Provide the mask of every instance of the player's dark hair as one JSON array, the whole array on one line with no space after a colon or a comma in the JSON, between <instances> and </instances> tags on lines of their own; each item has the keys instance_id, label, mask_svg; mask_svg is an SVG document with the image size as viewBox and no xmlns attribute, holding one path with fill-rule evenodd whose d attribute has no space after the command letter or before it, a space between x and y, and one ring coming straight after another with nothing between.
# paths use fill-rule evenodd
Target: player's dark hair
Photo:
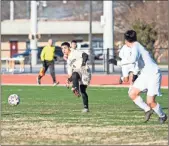
<instances>
[{"instance_id":1,"label":"player's dark hair","mask_svg":"<svg viewBox=\"0 0 169 146\"><path fill-rule=\"evenodd\" d=\"M137 35L135 31L133 30L130 30L126 31L124 35L124 39L127 40L127 41L132 43L133 42L137 41Z\"/></svg>"},{"instance_id":2,"label":"player's dark hair","mask_svg":"<svg viewBox=\"0 0 169 146\"><path fill-rule=\"evenodd\" d=\"M77 41L76 40L72 40L71 43L76 43L77 45Z\"/></svg>"},{"instance_id":3,"label":"player's dark hair","mask_svg":"<svg viewBox=\"0 0 169 146\"><path fill-rule=\"evenodd\" d=\"M64 42L60 45L62 46L66 46L70 48L70 44L68 42Z\"/></svg>"}]
</instances>

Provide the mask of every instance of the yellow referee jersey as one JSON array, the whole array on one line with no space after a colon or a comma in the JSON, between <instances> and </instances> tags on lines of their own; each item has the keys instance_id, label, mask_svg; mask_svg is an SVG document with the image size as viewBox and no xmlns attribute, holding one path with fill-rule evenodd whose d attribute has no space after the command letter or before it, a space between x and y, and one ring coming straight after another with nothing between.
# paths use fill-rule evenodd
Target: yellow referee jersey
<instances>
[{"instance_id":1,"label":"yellow referee jersey","mask_svg":"<svg viewBox=\"0 0 169 146\"><path fill-rule=\"evenodd\" d=\"M54 60L55 51L55 47L53 46L45 46L42 51L41 54L41 60L44 61L45 60L50 61Z\"/></svg>"}]
</instances>

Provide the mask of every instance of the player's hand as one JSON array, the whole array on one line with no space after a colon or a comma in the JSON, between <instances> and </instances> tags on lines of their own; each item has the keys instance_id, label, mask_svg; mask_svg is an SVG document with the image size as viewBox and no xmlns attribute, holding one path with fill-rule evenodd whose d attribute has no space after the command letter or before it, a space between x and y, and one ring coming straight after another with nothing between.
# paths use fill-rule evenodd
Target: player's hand
<instances>
[{"instance_id":1,"label":"player's hand","mask_svg":"<svg viewBox=\"0 0 169 146\"><path fill-rule=\"evenodd\" d=\"M108 62L110 64L118 65L117 64L117 60L116 60L112 58L113 59L109 59Z\"/></svg>"}]
</instances>

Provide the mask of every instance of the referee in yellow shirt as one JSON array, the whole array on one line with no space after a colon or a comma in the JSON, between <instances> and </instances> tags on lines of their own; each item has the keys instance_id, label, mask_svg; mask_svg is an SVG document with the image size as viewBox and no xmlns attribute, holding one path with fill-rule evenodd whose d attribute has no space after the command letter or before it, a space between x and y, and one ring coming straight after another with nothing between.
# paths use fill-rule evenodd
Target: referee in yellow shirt
<instances>
[{"instance_id":1,"label":"referee in yellow shirt","mask_svg":"<svg viewBox=\"0 0 169 146\"><path fill-rule=\"evenodd\" d=\"M41 56L40 57L43 64L43 66L40 71L37 79L37 82L40 86L41 82L41 79L45 74L48 68L50 68L50 73L53 80L53 84L56 85L59 83L57 82L56 84L55 71L54 65L55 53L55 46L53 46L53 42L52 39L49 39L48 41L48 45L44 47L41 53Z\"/></svg>"}]
</instances>

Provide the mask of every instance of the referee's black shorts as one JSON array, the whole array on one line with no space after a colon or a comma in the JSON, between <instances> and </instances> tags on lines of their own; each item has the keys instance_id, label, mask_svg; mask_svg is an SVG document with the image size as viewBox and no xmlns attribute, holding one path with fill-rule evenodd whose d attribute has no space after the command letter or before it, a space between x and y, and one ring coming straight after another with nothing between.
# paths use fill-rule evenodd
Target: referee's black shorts
<instances>
[{"instance_id":1,"label":"referee's black shorts","mask_svg":"<svg viewBox=\"0 0 169 146\"><path fill-rule=\"evenodd\" d=\"M54 72L55 71L54 68L54 60L50 60L52 61L45 60L43 64L44 70L45 73L49 67L50 68L50 72Z\"/></svg>"}]
</instances>

